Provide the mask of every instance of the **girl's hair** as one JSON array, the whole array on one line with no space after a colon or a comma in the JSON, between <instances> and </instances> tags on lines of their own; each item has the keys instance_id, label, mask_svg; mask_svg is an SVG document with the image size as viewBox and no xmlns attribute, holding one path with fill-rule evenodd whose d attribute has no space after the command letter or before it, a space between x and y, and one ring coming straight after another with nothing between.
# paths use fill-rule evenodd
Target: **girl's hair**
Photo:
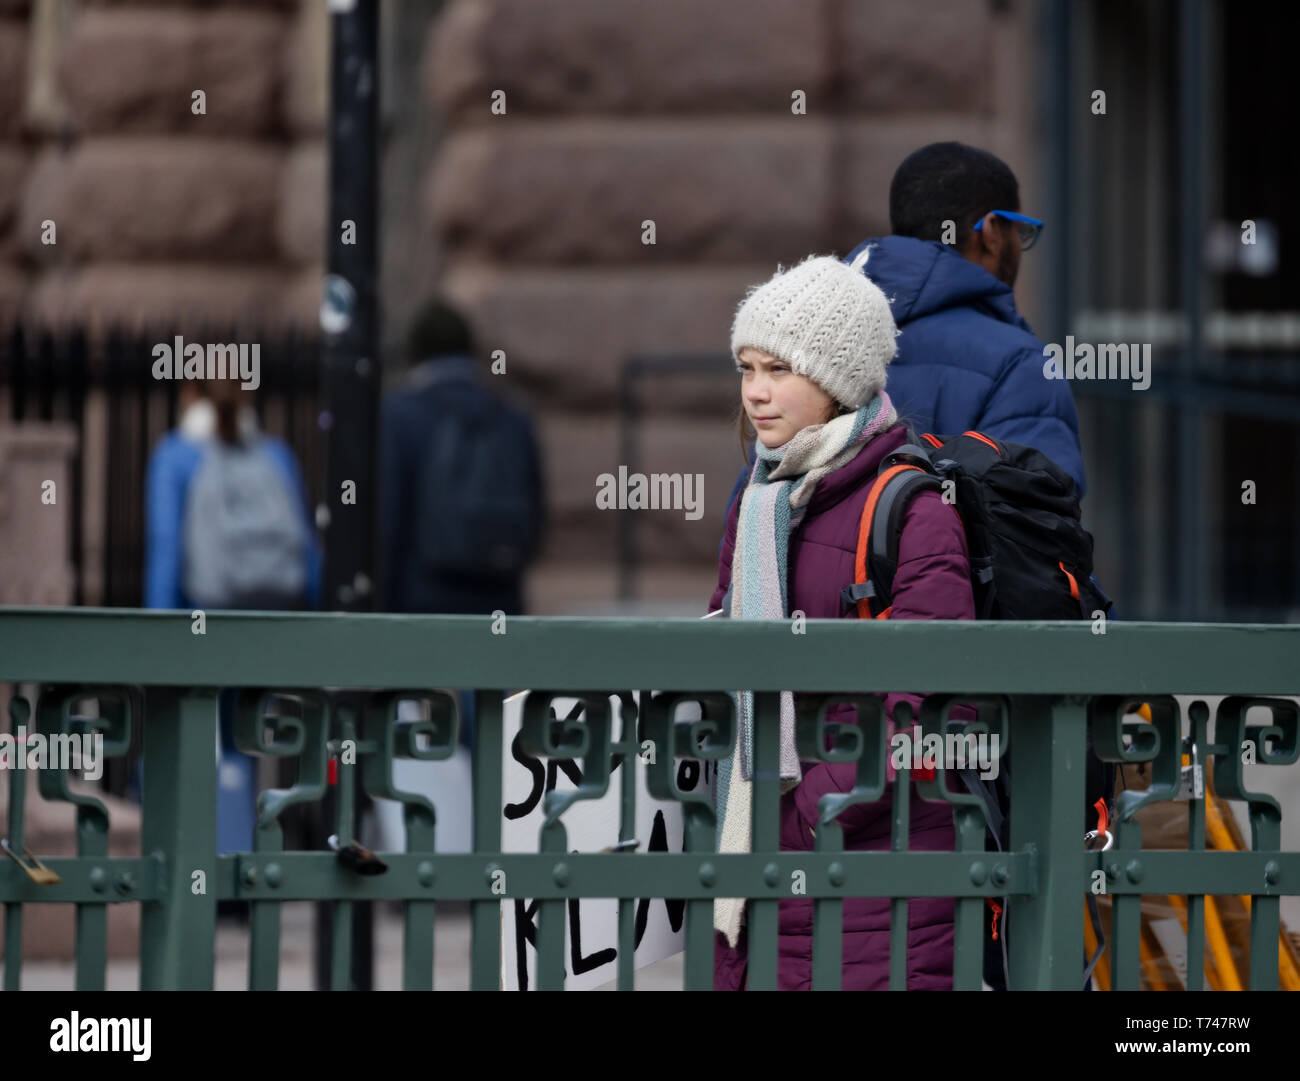
<instances>
[{"instance_id":1,"label":"girl's hair","mask_svg":"<svg viewBox=\"0 0 1300 1081\"><path fill-rule=\"evenodd\" d=\"M737 431L742 458L748 460L749 450L757 436L756 431L750 423L742 402L738 408L736 416ZM852 411L832 399L823 418L822 423L827 423L843 413Z\"/></svg>"},{"instance_id":2,"label":"girl's hair","mask_svg":"<svg viewBox=\"0 0 1300 1081\"><path fill-rule=\"evenodd\" d=\"M241 442L238 427L238 415L241 391L233 380L212 379L203 381L201 391L212 401L216 414L216 433L219 440L227 445L235 445Z\"/></svg>"},{"instance_id":3,"label":"girl's hair","mask_svg":"<svg viewBox=\"0 0 1300 1081\"><path fill-rule=\"evenodd\" d=\"M758 435L748 420L747 414L742 403L737 409L736 420L737 431L742 459L747 460L750 447Z\"/></svg>"}]
</instances>

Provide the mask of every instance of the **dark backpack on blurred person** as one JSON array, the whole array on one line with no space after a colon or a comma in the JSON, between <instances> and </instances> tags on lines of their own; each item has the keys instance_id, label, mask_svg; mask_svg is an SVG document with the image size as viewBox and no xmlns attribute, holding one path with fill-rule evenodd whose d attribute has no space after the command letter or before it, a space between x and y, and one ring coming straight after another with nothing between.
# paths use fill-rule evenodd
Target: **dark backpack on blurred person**
<instances>
[{"instance_id":1,"label":"dark backpack on blurred person","mask_svg":"<svg viewBox=\"0 0 1300 1081\"><path fill-rule=\"evenodd\" d=\"M439 415L415 480L414 554L426 570L436 575L493 576L502 577L521 574L539 548L542 517L539 494L533 479L533 445L527 419L502 400L486 394L460 400L461 408Z\"/></svg>"}]
</instances>

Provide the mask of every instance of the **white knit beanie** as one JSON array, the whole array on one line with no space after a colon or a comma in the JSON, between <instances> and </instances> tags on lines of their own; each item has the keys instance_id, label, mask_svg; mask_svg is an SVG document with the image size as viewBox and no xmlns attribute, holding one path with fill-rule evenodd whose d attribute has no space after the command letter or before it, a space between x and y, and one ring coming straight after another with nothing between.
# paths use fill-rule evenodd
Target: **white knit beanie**
<instances>
[{"instance_id":1,"label":"white knit beanie","mask_svg":"<svg viewBox=\"0 0 1300 1081\"><path fill-rule=\"evenodd\" d=\"M896 353L897 330L886 297L862 270L870 251L868 247L850 264L832 256L811 256L787 271L778 270L770 280L752 288L739 307L732 326L731 347L733 358L748 345L790 363L792 370L809 378L842 405L855 409L861 407L886 385L886 368Z\"/></svg>"}]
</instances>

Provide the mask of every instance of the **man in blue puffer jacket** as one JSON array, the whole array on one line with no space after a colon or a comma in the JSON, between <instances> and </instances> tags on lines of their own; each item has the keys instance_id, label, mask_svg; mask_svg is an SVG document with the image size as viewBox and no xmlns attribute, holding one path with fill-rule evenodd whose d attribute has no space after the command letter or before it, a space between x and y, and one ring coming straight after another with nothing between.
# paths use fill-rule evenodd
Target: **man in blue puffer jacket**
<instances>
[{"instance_id":1,"label":"man in blue puffer jacket","mask_svg":"<svg viewBox=\"0 0 1300 1081\"><path fill-rule=\"evenodd\" d=\"M1035 242L1042 223L1020 214L1018 181L1004 162L988 152L954 142L930 144L912 153L897 169L890 188L891 236L865 240L844 258L849 263L865 246L873 247L863 272L885 292L900 333L898 353L890 366L887 388L901 418L923 431L952 435L971 429L1040 450L1074 478L1081 498L1086 488L1076 409L1068 381L1044 378L1044 346L1017 311L1013 291L1022 252ZM728 500L728 507L750 475L747 466Z\"/></svg>"}]
</instances>

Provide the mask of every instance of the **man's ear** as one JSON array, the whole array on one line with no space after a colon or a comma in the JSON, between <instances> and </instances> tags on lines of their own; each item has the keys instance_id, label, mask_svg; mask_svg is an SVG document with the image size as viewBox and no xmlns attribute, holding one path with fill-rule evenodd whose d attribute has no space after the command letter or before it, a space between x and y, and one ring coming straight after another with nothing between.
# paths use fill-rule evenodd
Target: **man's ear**
<instances>
[{"instance_id":1,"label":"man's ear","mask_svg":"<svg viewBox=\"0 0 1300 1081\"><path fill-rule=\"evenodd\" d=\"M971 228L971 254L977 258L985 254L995 259L1000 253L1003 237L999 227L1000 219L990 211L984 217L978 230Z\"/></svg>"}]
</instances>

